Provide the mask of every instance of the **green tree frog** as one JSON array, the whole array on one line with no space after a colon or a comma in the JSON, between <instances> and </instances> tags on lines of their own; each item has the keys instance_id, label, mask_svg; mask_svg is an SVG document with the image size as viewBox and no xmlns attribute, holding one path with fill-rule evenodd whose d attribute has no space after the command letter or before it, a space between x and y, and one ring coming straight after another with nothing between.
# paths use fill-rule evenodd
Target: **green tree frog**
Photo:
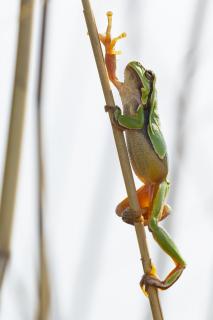
<instances>
[{"instance_id":1,"label":"green tree frog","mask_svg":"<svg viewBox=\"0 0 213 320\"><path fill-rule=\"evenodd\" d=\"M160 128L160 124L157 109L156 86L156 78L153 72L144 68L141 63L134 61L127 64L124 73L124 82L119 81L116 75L116 55L120 53L114 49L117 41L127 36L123 33L115 38L111 38L112 16L112 12L107 12L108 24L105 35L99 34L100 40L105 47L105 61L109 78L118 90L122 101L123 109L123 115L119 107L114 107L106 106L106 112L111 108L114 113L114 125L120 129L125 131L128 151L132 167L138 178L143 182L143 186L136 191L141 209L140 213L132 211L129 205L128 198L124 200L117 206L116 211L117 215L130 224L143 221L144 225L148 227L154 238L162 249L171 257L175 264L174 268L166 277L162 282L154 271L143 276L140 283L142 290L146 289L149 285L162 289L166 289L173 285L182 273L186 265L171 237L168 234L163 228L159 226L159 221L163 219L169 214L170 208L165 202L169 189L169 183L167 179L168 169L166 144Z\"/></svg>"}]
</instances>

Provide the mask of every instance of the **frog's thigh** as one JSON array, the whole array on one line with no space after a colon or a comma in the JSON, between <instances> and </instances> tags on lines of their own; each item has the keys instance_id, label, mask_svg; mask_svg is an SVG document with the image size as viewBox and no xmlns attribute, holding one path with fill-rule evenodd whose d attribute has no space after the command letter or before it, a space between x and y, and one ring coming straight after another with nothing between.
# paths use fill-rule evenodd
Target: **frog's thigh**
<instances>
[{"instance_id":1,"label":"frog's thigh","mask_svg":"<svg viewBox=\"0 0 213 320\"><path fill-rule=\"evenodd\" d=\"M147 208L149 207L152 200L154 190L153 185L147 184L149 185L144 185L140 188L137 190L137 194L139 202L141 208ZM120 202L116 208L116 214L121 217L122 217L122 215L123 211L129 207L129 202L128 198L125 198L121 203Z\"/></svg>"}]
</instances>

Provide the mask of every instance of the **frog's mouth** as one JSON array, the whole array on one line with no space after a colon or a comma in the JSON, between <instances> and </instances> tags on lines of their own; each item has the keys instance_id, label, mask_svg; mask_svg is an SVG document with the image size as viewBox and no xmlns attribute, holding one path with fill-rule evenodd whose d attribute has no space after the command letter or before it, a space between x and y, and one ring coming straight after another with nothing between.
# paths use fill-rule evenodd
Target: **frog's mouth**
<instances>
[{"instance_id":1,"label":"frog's mouth","mask_svg":"<svg viewBox=\"0 0 213 320\"><path fill-rule=\"evenodd\" d=\"M152 71L148 70L145 69L140 62L132 61L126 66L125 73L125 84L130 88L132 87L133 89L140 90L140 96L141 94L141 90L143 87L143 81L144 75L150 84L150 89L146 104L142 106L145 108L143 109L149 109L151 105L151 98L153 90L153 86L155 77Z\"/></svg>"},{"instance_id":2,"label":"frog's mouth","mask_svg":"<svg viewBox=\"0 0 213 320\"><path fill-rule=\"evenodd\" d=\"M119 91L120 96L122 100L123 105L125 104L131 105L135 105L135 109L141 102L141 82L139 77L133 69L128 66L126 66L124 73L124 81Z\"/></svg>"}]
</instances>

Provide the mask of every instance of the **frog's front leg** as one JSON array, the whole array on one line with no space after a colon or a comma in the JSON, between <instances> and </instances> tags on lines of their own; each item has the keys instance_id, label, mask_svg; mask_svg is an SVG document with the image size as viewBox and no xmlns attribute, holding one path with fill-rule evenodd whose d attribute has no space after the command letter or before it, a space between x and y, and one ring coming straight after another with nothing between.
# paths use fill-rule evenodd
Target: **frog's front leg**
<instances>
[{"instance_id":1,"label":"frog's front leg","mask_svg":"<svg viewBox=\"0 0 213 320\"><path fill-rule=\"evenodd\" d=\"M118 79L116 75L116 55L120 54L122 52L120 51L116 51L115 49L115 45L117 41L121 39L126 37L126 33L122 33L117 37L113 38L111 37L112 19L112 12L107 12L108 23L105 36L104 34L99 34L99 38L102 43L105 47L105 61L108 73L109 78L116 87L117 89L121 88L122 84Z\"/></svg>"},{"instance_id":2,"label":"frog's front leg","mask_svg":"<svg viewBox=\"0 0 213 320\"><path fill-rule=\"evenodd\" d=\"M106 112L113 111L113 125L119 129L124 130L133 130L142 129L144 125L144 111L142 105L139 105L134 115L123 115L120 108L117 105L116 107L107 105L106 104L105 109Z\"/></svg>"},{"instance_id":3,"label":"frog's front leg","mask_svg":"<svg viewBox=\"0 0 213 320\"><path fill-rule=\"evenodd\" d=\"M170 237L165 230L158 225L159 218L161 215L162 210L167 192L168 194L169 185L166 180L159 185L156 193L154 197L152 206L151 215L148 226L154 238L163 250L171 257L174 262L176 266L168 275L163 282L156 277L152 275L146 274L143 277L140 284L142 288L151 285L162 289L166 289L173 285L180 276L184 269L186 265L185 261L184 261L179 252L176 246Z\"/></svg>"}]
</instances>

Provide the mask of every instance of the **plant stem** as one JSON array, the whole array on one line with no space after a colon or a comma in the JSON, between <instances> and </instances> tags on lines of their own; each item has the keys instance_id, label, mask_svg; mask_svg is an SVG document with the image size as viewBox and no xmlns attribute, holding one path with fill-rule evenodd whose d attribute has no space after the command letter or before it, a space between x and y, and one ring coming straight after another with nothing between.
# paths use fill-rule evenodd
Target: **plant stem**
<instances>
[{"instance_id":1,"label":"plant stem","mask_svg":"<svg viewBox=\"0 0 213 320\"><path fill-rule=\"evenodd\" d=\"M41 29L40 42L39 65L39 70L37 84L37 109L36 107L37 115L37 135L38 175L38 222L39 244L39 270L38 301L37 320L46 320L48 317L50 301L50 289L49 282L47 261L45 241L44 222L44 208L43 204L45 187L44 175L43 156L42 131L42 106L43 84L43 76L45 57L45 46L47 23L48 5L49 1L43 0L41 2L42 8Z\"/></svg>"},{"instance_id":2,"label":"plant stem","mask_svg":"<svg viewBox=\"0 0 213 320\"><path fill-rule=\"evenodd\" d=\"M0 209L0 288L1 288L4 275L10 252L10 246L13 220L16 196L20 157L24 122L24 118L26 106L28 78L28 73L30 61L32 27L34 3L34 0L22 0L20 4L20 11L19 30L15 77L13 91L12 105L10 118L9 131L6 154L2 191Z\"/></svg>"},{"instance_id":3,"label":"plant stem","mask_svg":"<svg viewBox=\"0 0 213 320\"><path fill-rule=\"evenodd\" d=\"M96 26L95 20L92 11L89 0L82 0L82 4L84 9L84 13L90 39L93 50L100 79L105 99L107 105L115 106L114 100L110 86L106 68ZM134 181L130 164L127 150L123 133L112 126L114 137L119 159L124 180L129 200L130 206L133 210L137 211L140 209L137 197L136 192ZM140 223L135 223L135 229L136 233L141 256L142 263L143 267L145 273L149 273L151 269L151 261L148 250L144 226ZM163 320L163 316L158 295L158 292L156 288L150 286L148 289L149 300L153 317L154 320ZM112 113L109 113L110 120L112 121Z\"/></svg>"}]
</instances>

